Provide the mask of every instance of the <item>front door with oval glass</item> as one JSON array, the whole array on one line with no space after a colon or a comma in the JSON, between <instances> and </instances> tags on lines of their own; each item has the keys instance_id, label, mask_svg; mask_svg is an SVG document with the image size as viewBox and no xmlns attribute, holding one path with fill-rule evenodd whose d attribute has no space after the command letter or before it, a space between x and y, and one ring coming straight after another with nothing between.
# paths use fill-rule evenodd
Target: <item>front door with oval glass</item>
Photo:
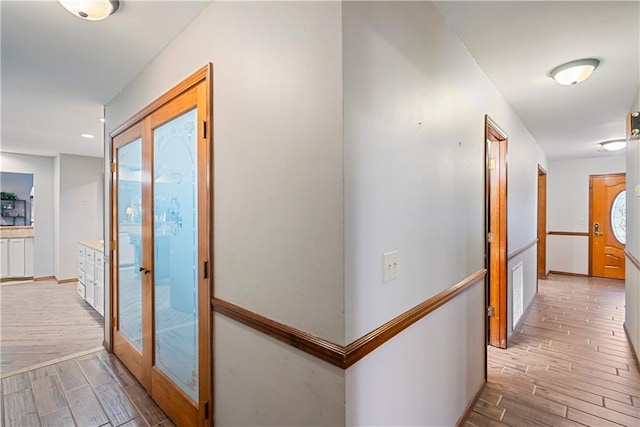
<instances>
[{"instance_id":1,"label":"front door with oval glass","mask_svg":"<svg viewBox=\"0 0 640 427\"><path fill-rule=\"evenodd\" d=\"M626 207L625 174L612 174L610 175L596 175L590 176L590 228L590 276L620 279L625 279L625 256L624 252L626 240L626 220L625 211Z\"/></svg>"}]
</instances>

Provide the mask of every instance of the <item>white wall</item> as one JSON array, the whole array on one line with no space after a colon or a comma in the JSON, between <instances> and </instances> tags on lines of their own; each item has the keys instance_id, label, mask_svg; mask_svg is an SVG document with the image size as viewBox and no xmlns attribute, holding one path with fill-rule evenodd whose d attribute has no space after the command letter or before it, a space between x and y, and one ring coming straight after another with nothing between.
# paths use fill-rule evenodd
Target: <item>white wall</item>
<instances>
[{"instance_id":1,"label":"white wall","mask_svg":"<svg viewBox=\"0 0 640 427\"><path fill-rule=\"evenodd\" d=\"M636 259L640 260L640 140L631 140L626 150L627 188L627 237L626 248ZM626 315L625 324L635 351L636 356L640 358L640 271L632 262L627 259L626 266ZM640 111L640 91L639 91L631 111Z\"/></svg>"},{"instance_id":2,"label":"white wall","mask_svg":"<svg viewBox=\"0 0 640 427\"><path fill-rule=\"evenodd\" d=\"M344 54L345 234L345 307L347 343L354 340L484 267L484 114L488 114L509 134L508 239L510 253L536 240L537 163L546 168L545 156L512 110L446 24L433 4L422 2L344 2L343 7ZM347 370L347 425L397 424L428 425L453 425L479 387L484 376L485 333L484 329L485 301L484 287L480 285L427 317ZM399 250L399 278L383 283L383 252ZM525 294L530 300L536 287L535 275L526 274ZM535 258L522 255L529 271L536 271Z\"/></svg>"},{"instance_id":3,"label":"white wall","mask_svg":"<svg viewBox=\"0 0 640 427\"><path fill-rule=\"evenodd\" d=\"M58 191L58 210L57 221L58 237L56 241L56 256L55 275L58 280L70 279L77 276L78 264L76 247L78 240L101 240L103 235L102 219L103 207L103 158L59 154L56 159L58 174L55 179L59 186Z\"/></svg>"},{"instance_id":4,"label":"white wall","mask_svg":"<svg viewBox=\"0 0 640 427\"><path fill-rule=\"evenodd\" d=\"M215 3L203 11L146 69L106 106L107 133L207 62L214 62L215 237L215 295L261 314L339 344L344 344L343 231L343 192L341 6L339 2L300 3ZM215 350L229 354L250 351L252 357L229 364L216 363L216 418L223 425L268 423L271 419L246 408L263 407L262 413L275 414L274 410L286 404L289 418L301 424L335 424L336 420L344 421L344 371L325 376L328 365L306 357L301 358L295 348L280 348L280 356L294 360L299 369L281 369L282 376L275 380L266 373L254 374L253 364L263 353L268 354L273 346L262 337L225 332L239 326L216 321ZM247 402L247 390L236 385L250 383L253 389L250 405L229 405L225 402ZM302 384L309 384L317 393L299 393ZM319 404L326 410L311 410ZM300 368L308 374L299 376Z\"/></svg>"},{"instance_id":5,"label":"white wall","mask_svg":"<svg viewBox=\"0 0 640 427\"><path fill-rule=\"evenodd\" d=\"M547 192L548 202L547 231L589 232L589 175L617 173L624 173L626 168L624 154L619 155L585 159L550 161L548 172L548 188ZM550 235L547 241L547 270L581 274L588 274L588 236L572 236Z\"/></svg>"},{"instance_id":6,"label":"white wall","mask_svg":"<svg viewBox=\"0 0 640 427\"><path fill-rule=\"evenodd\" d=\"M47 157L0 152L0 171L33 174L34 178L34 198L36 206L34 229L34 277L54 276L54 228L53 213L54 209L53 192L53 181L54 161L53 157Z\"/></svg>"}]
</instances>

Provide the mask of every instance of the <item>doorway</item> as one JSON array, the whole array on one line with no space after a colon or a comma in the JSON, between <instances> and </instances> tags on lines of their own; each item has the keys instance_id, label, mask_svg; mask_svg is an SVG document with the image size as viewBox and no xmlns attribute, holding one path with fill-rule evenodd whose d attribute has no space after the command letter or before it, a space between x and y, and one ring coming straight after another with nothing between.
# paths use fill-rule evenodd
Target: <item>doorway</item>
<instances>
[{"instance_id":1,"label":"doorway","mask_svg":"<svg viewBox=\"0 0 640 427\"><path fill-rule=\"evenodd\" d=\"M547 279L546 260L546 246L547 224L547 172L538 164L538 202L537 225L537 279Z\"/></svg>"},{"instance_id":2,"label":"doorway","mask_svg":"<svg viewBox=\"0 0 640 427\"><path fill-rule=\"evenodd\" d=\"M486 233L485 241L488 288L488 339L489 345L502 348L507 348L507 150L508 138L505 132L487 115L485 119L485 151L486 163L485 167Z\"/></svg>"},{"instance_id":3,"label":"doorway","mask_svg":"<svg viewBox=\"0 0 640 427\"><path fill-rule=\"evenodd\" d=\"M589 218L590 229L589 236L589 275L599 277L625 279L625 263L626 225L626 174L610 174L608 175L591 175L589 182Z\"/></svg>"},{"instance_id":4,"label":"doorway","mask_svg":"<svg viewBox=\"0 0 640 427\"><path fill-rule=\"evenodd\" d=\"M188 78L134 117L126 124L111 134L112 174L111 222L112 250L111 276L112 280L111 333L114 353L127 367L164 411L179 425L211 425L209 410L212 393L212 319L210 305L212 290L212 168L211 131L206 125L211 123L212 67L210 63Z\"/></svg>"}]
</instances>

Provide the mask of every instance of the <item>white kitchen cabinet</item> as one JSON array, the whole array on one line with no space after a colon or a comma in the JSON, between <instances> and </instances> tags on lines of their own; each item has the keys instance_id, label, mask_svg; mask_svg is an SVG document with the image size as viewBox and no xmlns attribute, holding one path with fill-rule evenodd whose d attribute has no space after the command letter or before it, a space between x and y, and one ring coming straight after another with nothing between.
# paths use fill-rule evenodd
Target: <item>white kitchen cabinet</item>
<instances>
[{"instance_id":1,"label":"white kitchen cabinet","mask_svg":"<svg viewBox=\"0 0 640 427\"><path fill-rule=\"evenodd\" d=\"M104 315L104 265L102 243L91 241L80 241L78 247L78 285L77 289L80 296L86 300L99 314Z\"/></svg>"},{"instance_id":2,"label":"white kitchen cabinet","mask_svg":"<svg viewBox=\"0 0 640 427\"><path fill-rule=\"evenodd\" d=\"M9 265L8 243L8 239L0 239L0 278L8 277Z\"/></svg>"},{"instance_id":3,"label":"white kitchen cabinet","mask_svg":"<svg viewBox=\"0 0 640 427\"><path fill-rule=\"evenodd\" d=\"M4 238L0 239L0 278L28 278L33 276L33 238L24 238Z\"/></svg>"}]
</instances>

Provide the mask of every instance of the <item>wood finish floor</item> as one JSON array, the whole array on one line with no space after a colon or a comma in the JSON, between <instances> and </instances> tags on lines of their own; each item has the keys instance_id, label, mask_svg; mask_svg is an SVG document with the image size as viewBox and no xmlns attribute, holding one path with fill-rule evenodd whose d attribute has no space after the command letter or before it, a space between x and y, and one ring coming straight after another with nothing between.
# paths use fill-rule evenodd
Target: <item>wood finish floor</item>
<instances>
[{"instance_id":1,"label":"wood finish floor","mask_svg":"<svg viewBox=\"0 0 640 427\"><path fill-rule=\"evenodd\" d=\"M107 426L140 427L156 426L161 427L169 427L174 425L148 395L144 389L118 359L104 350L99 350L82 356L45 366L41 366L21 373L2 378L1 383L2 393L1 408L3 425L7 427L36 427L41 426L64 427L68 426L89 427Z\"/></svg>"},{"instance_id":2,"label":"wood finish floor","mask_svg":"<svg viewBox=\"0 0 640 427\"><path fill-rule=\"evenodd\" d=\"M509 348L505 350L490 347L488 351L488 384L464 425L468 426L640 426L640 375L623 328L625 295L623 281L589 278L578 278L553 275L547 280L539 282L539 292L531 307L514 332Z\"/></svg>"},{"instance_id":3,"label":"wood finish floor","mask_svg":"<svg viewBox=\"0 0 640 427\"><path fill-rule=\"evenodd\" d=\"M0 285L0 373L4 374L27 367L91 349L102 345L104 319L76 293L76 282L60 284L51 280L38 282L7 283Z\"/></svg>"}]
</instances>

